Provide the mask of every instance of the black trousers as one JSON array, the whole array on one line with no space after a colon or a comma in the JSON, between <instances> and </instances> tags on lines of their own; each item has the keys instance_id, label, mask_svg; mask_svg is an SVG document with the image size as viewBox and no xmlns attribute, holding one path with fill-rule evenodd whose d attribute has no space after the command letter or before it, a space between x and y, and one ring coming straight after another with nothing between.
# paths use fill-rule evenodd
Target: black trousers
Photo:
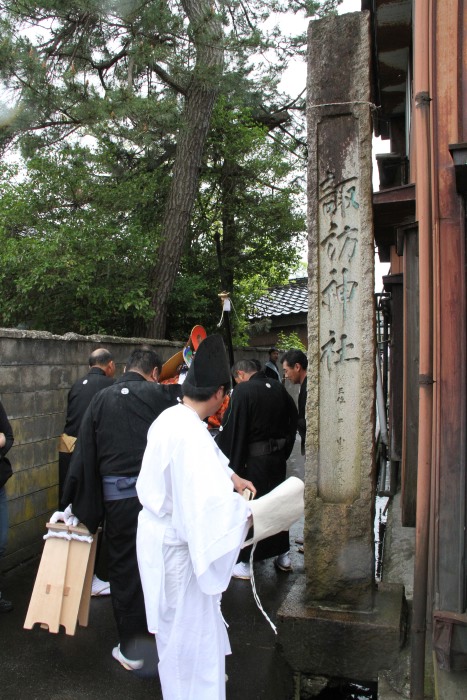
<instances>
[{"instance_id":1,"label":"black trousers","mask_svg":"<svg viewBox=\"0 0 467 700\"><path fill-rule=\"evenodd\" d=\"M281 450L278 452L266 455L249 458L246 467L246 471L241 475L253 482L257 491L256 498L266 495L284 481L286 477L286 460ZM260 561L289 551L289 535L288 531L283 531L261 541L257 543L254 555L254 561ZM249 561L251 551L251 547L247 547L241 550L238 561L245 562ZM251 536L250 533L247 538Z\"/></svg>"},{"instance_id":2,"label":"black trousers","mask_svg":"<svg viewBox=\"0 0 467 700\"><path fill-rule=\"evenodd\" d=\"M59 470L59 487L58 510L61 510L69 505L68 503L63 504L62 501L64 485L72 457L72 453L68 453L59 451L59 460L58 464ZM102 537L99 535L97 542L95 561L94 568L94 573L96 573L97 563L98 563L102 546Z\"/></svg>"},{"instance_id":3,"label":"black trousers","mask_svg":"<svg viewBox=\"0 0 467 700\"><path fill-rule=\"evenodd\" d=\"M72 453L68 453L59 451L59 459L58 463L59 475L59 483L58 506L58 510L61 510L64 485L65 481L68 471L72 456ZM65 507L69 504L65 504L64 508Z\"/></svg>"},{"instance_id":4,"label":"black trousers","mask_svg":"<svg viewBox=\"0 0 467 700\"><path fill-rule=\"evenodd\" d=\"M148 635L143 593L138 567L136 549L136 537L138 516L141 509L141 505L137 497L105 502L105 529L108 553L108 571L113 610L118 632L121 652L129 659L137 659L141 657L138 651L139 642Z\"/></svg>"}]
</instances>

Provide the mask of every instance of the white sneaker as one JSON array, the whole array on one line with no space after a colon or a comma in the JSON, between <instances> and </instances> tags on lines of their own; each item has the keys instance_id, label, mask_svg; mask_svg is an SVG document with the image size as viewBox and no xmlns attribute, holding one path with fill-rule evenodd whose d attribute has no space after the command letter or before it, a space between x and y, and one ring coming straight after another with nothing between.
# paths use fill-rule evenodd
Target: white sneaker
<instances>
[{"instance_id":1,"label":"white sneaker","mask_svg":"<svg viewBox=\"0 0 467 700\"><path fill-rule=\"evenodd\" d=\"M95 597L100 596L110 595L110 586L109 582L105 582L101 580L95 575L93 575L91 592L91 596Z\"/></svg>"},{"instance_id":2,"label":"white sneaker","mask_svg":"<svg viewBox=\"0 0 467 700\"><path fill-rule=\"evenodd\" d=\"M250 563L239 562L233 567L232 578L242 579L246 580L251 579L251 574Z\"/></svg>"},{"instance_id":3,"label":"white sneaker","mask_svg":"<svg viewBox=\"0 0 467 700\"><path fill-rule=\"evenodd\" d=\"M113 647L112 654L113 658L117 660L126 670L132 671L141 669L143 667L144 661L143 659L133 660L128 659L124 656L120 650L120 644L114 648Z\"/></svg>"},{"instance_id":4,"label":"white sneaker","mask_svg":"<svg viewBox=\"0 0 467 700\"><path fill-rule=\"evenodd\" d=\"M291 559L288 551L278 556L274 559L274 563L275 567L282 571L287 572L293 571Z\"/></svg>"}]
</instances>

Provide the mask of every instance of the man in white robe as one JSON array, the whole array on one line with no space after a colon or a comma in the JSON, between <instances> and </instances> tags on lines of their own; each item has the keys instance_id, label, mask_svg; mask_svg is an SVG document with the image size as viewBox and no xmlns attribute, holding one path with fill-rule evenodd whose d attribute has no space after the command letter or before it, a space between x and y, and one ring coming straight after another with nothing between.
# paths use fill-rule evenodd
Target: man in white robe
<instances>
[{"instance_id":1,"label":"man in white robe","mask_svg":"<svg viewBox=\"0 0 467 700\"><path fill-rule=\"evenodd\" d=\"M143 507L139 517L137 540L138 561L144 593L149 632L155 633L159 660L159 672L164 700L223 700L225 696L225 655L231 651L220 605L222 592L227 588L239 551L251 524L250 510L247 501L240 495L246 487L255 493L254 486L234 473L228 466L228 461L209 434L205 419L216 412L230 386L230 373L222 337L210 336L200 344L184 383L182 403L165 411L152 425L148 433L148 442L136 488Z\"/></svg>"}]
</instances>

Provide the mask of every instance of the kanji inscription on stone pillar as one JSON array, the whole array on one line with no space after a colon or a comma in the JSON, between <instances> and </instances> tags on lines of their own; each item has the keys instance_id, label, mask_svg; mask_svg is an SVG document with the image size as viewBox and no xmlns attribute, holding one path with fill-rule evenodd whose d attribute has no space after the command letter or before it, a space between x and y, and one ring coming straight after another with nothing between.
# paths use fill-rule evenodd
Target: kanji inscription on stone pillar
<instances>
[{"instance_id":1,"label":"kanji inscription on stone pillar","mask_svg":"<svg viewBox=\"0 0 467 700\"><path fill-rule=\"evenodd\" d=\"M331 17L310 23L308 88L307 97L309 158L308 181L309 249L309 366L308 377L306 491L306 563L308 590L311 599L370 606L373 571L372 523L374 478L375 357L374 288L374 248L372 222L371 145L371 115L369 73L369 43L368 16L362 12L340 17Z\"/></svg>"},{"instance_id":2,"label":"kanji inscription on stone pillar","mask_svg":"<svg viewBox=\"0 0 467 700\"><path fill-rule=\"evenodd\" d=\"M359 405L362 348L361 309L362 246L360 224L358 149L353 147L357 138L356 121L351 114L329 119L325 117L318 125L318 241L318 281L319 295L317 312L319 316L319 374L320 396L319 425L320 459L318 478L318 494L324 501L350 503L360 495L360 453L358 437ZM320 144L335 139L336 134L346 135L348 147L332 157L320 157Z\"/></svg>"}]
</instances>

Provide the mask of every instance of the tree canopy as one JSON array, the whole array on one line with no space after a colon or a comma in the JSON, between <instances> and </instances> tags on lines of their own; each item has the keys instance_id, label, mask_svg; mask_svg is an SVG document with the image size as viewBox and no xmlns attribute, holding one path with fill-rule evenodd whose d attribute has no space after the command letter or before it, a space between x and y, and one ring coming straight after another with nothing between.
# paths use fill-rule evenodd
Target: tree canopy
<instances>
[{"instance_id":1,"label":"tree canopy","mask_svg":"<svg viewBox=\"0 0 467 700\"><path fill-rule=\"evenodd\" d=\"M97 332L175 337L184 336L190 324L202 323L212 330L221 311L217 293L227 286L237 310L236 332L243 331L244 310L249 300L271 285L285 280L299 258L298 246L305 229L302 206L305 147L303 136L304 97L281 94L279 78L289 59L304 49L304 36L285 38L276 26L266 22L271 13L332 11L339 1L316 2L172 0L44 0L0 1L0 74L7 103L0 121L0 144L4 154L15 147L22 157L20 170L3 163L0 185L0 292L2 299L0 322L6 325L23 324L56 332Z\"/></svg>"}]
</instances>

